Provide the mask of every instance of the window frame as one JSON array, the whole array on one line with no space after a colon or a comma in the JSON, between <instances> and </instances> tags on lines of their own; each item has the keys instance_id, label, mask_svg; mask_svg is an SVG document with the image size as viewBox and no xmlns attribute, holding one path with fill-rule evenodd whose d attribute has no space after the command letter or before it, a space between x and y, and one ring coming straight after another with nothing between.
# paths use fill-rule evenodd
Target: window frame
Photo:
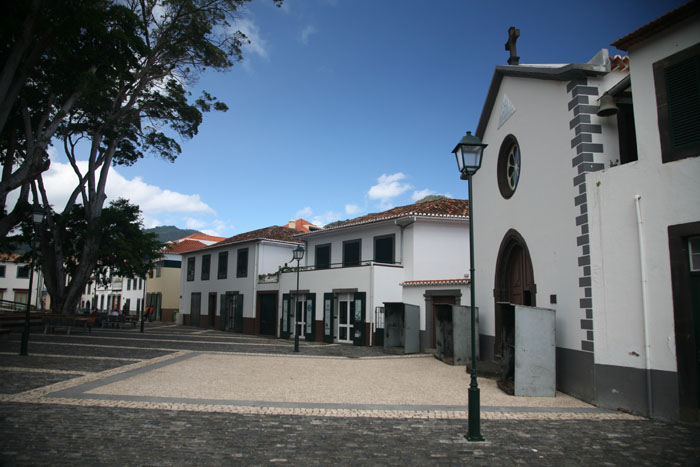
<instances>
[{"instance_id":1,"label":"window frame","mask_svg":"<svg viewBox=\"0 0 700 467\"><path fill-rule=\"evenodd\" d=\"M202 255L201 268L200 278L202 281L206 281L210 279L211 256L211 254Z\"/></svg>"},{"instance_id":2,"label":"window frame","mask_svg":"<svg viewBox=\"0 0 700 467\"><path fill-rule=\"evenodd\" d=\"M328 243L315 246L315 252L314 265L315 269L330 269L332 262L332 243ZM323 263L319 263L319 250L327 248L328 253L328 257L327 262Z\"/></svg>"},{"instance_id":3,"label":"window frame","mask_svg":"<svg viewBox=\"0 0 700 467\"><path fill-rule=\"evenodd\" d=\"M190 282L194 281L195 276L196 262L196 257L193 256L188 258L187 259L186 281Z\"/></svg>"},{"instance_id":4,"label":"window frame","mask_svg":"<svg viewBox=\"0 0 700 467\"><path fill-rule=\"evenodd\" d=\"M374 262L385 264L395 264L396 254L396 234L387 234L373 237L374 251L373 258ZM377 242L379 241L386 240L391 239L391 262L384 261L380 261L377 257Z\"/></svg>"},{"instance_id":5,"label":"window frame","mask_svg":"<svg viewBox=\"0 0 700 467\"><path fill-rule=\"evenodd\" d=\"M657 113L659 136L661 147L662 162L666 163L700 155L700 138L690 145L674 148L671 131L671 118L669 110L669 96L665 70L688 60L697 60L696 89L700 95L700 43L689 47L652 64L656 97Z\"/></svg>"},{"instance_id":6,"label":"window frame","mask_svg":"<svg viewBox=\"0 0 700 467\"><path fill-rule=\"evenodd\" d=\"M217 279L221 280L222 279L227 279L228 265L228 255L229 251L227 249L226 251L222 251L218 253L217 266ZM224 261L221 261L223 257Z\"/></svg>"},{"instance_id":7,"label":"window frame","mask_svg":"<svg viewBox=\"0 0 700 467\"><path fill-rule=\"evenodd\" d=\"M237 250L236 273L236 278L243 278L248 277L249 255L249 248L242 248ZM244 267L242 267L242 257L245 261Z\"/></svg>"},{"instance_id":8,"label":"window frame","mask_svg":"<svg viewBox=\"0 0 700 467\"><path fill-rule=\"evenodd\" d=\"M499 150L499 154L497 164L497 178L499 190L504 199L510 199L517 190L522 174L522 148L517 139L514 135L510 134L504 138ZM515 185L511 188L507 172L509 157L513 146L517 146L519 155L518 175Z\"/></svg>"},{"instance_id":9,"label":"window frame","mask_svg":"<svg viewBox=\"0 0 700 467\"><path fill-rule=\"evenodd\" d=\"M343 254L342 261L343 267L349 267L360 266L362 261L362 239L354 239L352 240L343 241L342 246L343 244L343 251L342 249ZM346 256L346 248L353 244L358 244L358 255L357 264L348 262Z\"/></svg>"},{"instance_id":10,"label":"window frame","mask_svg":"<svg viewBox=\"0 0 700 467\"><path fill-rule=\"evenodd\" d=\"M16 278L19 279L29 279L30 269L29 265L23 265L25 266L17 265L16 274ZM26 273L20 274L21 271L26 271Z\"/></svg>"}]
</instances>

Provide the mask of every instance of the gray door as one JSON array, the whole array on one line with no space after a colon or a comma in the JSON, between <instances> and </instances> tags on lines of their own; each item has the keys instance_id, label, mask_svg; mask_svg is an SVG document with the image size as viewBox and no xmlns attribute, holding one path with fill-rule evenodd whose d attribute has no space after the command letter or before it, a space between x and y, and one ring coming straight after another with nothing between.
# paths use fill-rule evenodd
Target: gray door
<instances>
[{"instance_id":1,"label":"gray door","mask_svg":"<svg viewBox=\"0 0 700 467\"><path fill-rule=\"evenodd\" d=\"M201 302L201 293L197 292L198 293L192 293L191 296L190 321L190 325L195 326L200 326Z\"/></svg>"}]
</instances>

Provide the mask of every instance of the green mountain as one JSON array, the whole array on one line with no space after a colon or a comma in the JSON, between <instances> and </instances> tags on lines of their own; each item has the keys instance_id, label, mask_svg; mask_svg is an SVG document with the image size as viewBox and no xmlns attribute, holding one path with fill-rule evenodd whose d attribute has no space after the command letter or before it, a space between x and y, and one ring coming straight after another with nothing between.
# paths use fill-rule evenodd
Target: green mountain
<instances>
[{"instance_id":1,"label":"green mountain","mask_svg":"<svg viewBox=\"0 0 700 467\"><path fill-rule=\"evenodd\" d=\"M160 241L163 242L173 241L193 234L202 234L199 231L190 229L180 229L175 226L159 226L154 228L149 229L145 229L145 232L150 233L155 233Z\"/></svg>"}]
</instances>

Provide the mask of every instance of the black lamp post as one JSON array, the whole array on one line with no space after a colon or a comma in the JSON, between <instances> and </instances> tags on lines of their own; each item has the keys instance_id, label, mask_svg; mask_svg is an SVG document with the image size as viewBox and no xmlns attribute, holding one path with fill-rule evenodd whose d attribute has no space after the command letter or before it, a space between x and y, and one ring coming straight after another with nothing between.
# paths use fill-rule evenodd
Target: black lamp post
<instances>
[{"instance_id":1,"label":"black lamp post","mask_svg":"<svg viewBox=\"0 0 700 467\"><path fill-rule=\"evenodd\" d=\"M462 179L466 179L468 183L469 203L469 229L470 251L470 284L471 306L471 380L468 392L468 429L467 440L472 441L485 441L480 431L480 392L477 381L476 336L475 285L474 272L474 251L473 228L473 217L474 207L472 191L472 177L480 168L484 149L487 145L481 142L479 138L468 132L451 152L455 154Z\"/></svg>"},{"instance_id":2,"label":"black lamp post","mask_svg":"<svg viewBox=\"0 0 700 467\"><path fill-rule=\"evenodd\" d=\"M21 339L20 356L28 356L28 346L30 330L30 312L33 283L33 265L35 249L35 231L38 225L40 225L43 220L43 211L39 209L35 209L32 213L32 225L30 237L30 244L31 258L28 265L29 271L29 282L25 312L25 319Z\"/></svg>"},{"instance_id":3,"label":"black lamp post","mask_svg":"<svg viewBox=\"0 0 700 467\"><path fill-rule=\"evenodd\" d=\"M294 348L294 352L299 352L299 333L297 315L299 288L300 261L303 257L305 252L304 248L300 244L293 251L293 257L297 262L297 277L295 298L294 307L294 325L295 335Z\"/></svg>"}]
</instances>

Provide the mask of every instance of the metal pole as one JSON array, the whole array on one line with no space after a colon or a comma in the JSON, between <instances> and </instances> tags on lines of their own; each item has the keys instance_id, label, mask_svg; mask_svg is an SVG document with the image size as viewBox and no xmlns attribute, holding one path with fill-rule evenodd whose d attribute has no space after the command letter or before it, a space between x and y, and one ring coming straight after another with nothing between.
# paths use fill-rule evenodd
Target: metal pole
<instances>
[{"instance_id":1,"label":"metal pole","mask_svg":"<svg viewBox=\"0 0 700 467\"><path fill-rule=\"evenodd\" d=\"M28 356L28 345L30 330L30 313L31 299L33 284L33 270L31 261L30 259L29 268L29 283L27 301L25 311L25 319L21 339L20 356ZM31 242L32 254L33 252L34 246L33 241Z\"/></svg>"},{"instance_id":2,"label":"metal pole","mask_svg":"<svg viewBox=\"0 0 700 467\"><path fill-rule=\"evenodd\" d=\"M471 380L468 392L468 430L467 441L485 441L480 431L480 392L477 381L476 337L475 285L474 270L474 250L473 227L473 207L472 182L472 175L468 171L467 175L469 199L469 219L470 251L470 284L471 306Z\"/></svg>"},{"instance_id":3,"label":"metal pole","mask_svg":"<svg viewBox=\"0 0 700 467\"><path fill-rule=\"evenodd\" d=\"M299 283L300 263L300 259L297 259L297 277L295 298L294 305L294 327L295 337L294 348L294 352L299 352L299 333L297 317L298 298L299 292Z\"/></svg>"}]
</instances>

